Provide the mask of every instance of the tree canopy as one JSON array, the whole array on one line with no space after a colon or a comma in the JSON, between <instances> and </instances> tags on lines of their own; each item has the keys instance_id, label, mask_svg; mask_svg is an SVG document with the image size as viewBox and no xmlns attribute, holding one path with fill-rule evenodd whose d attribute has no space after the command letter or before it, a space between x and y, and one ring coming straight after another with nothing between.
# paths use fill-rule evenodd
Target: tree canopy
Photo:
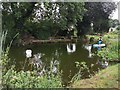
<instances>
[{"instance_id":1,"label":"tree canopy","mask_svg":"<svg viewBox=\"0 0 120 90\"><path fill-rule=\"evenodd\" d=\"M113 11L114 9L115 11L116 5L114 2L86 2L85 5L86 10L87 8L87 12L85 13L83 17L84 17L82 22L78 22L78 27L81 27L83 32L86 33L86 31L90 31L91 29L91 23L93 23L93 31L96 32L107 32L109 29L109 16Z\"/></svg>"},{"instance_id":2,"label":"tree canopy","mask_svg":"<svg viewBox=\"0 0 120 90\"><path fill-rule=\"evenodd\" d=\"M77 34L80 35L84 34L90 31L91 29L91 23L93 23L93 31L96 32L100 32L107 31L109 27L109 16L116 7L115 3L113 2L8 2L3 2L2 5L2 29L8 31L8 33L7 38L11 40L13 36L17 33L21 34L20 35L21 38L23 34L30 34L36 38L41 39L48 39L48 37L52 36L59 35L59 32L63 32L62 33L61 35L65 35L73 29L70 28L73 26L75 31L77 31Z\"/></svg>"}]
</instances>

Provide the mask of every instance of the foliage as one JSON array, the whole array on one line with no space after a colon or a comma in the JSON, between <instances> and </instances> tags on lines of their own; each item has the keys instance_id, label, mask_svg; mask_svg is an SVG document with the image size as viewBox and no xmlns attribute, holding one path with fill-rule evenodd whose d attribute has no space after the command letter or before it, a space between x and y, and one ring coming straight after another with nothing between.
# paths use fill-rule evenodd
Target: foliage
<instances>
[{"instance_id":1,"label":"foliage","mask_svg":"<svg viewBox=\"0 0 120 90\"><path fill-rule=\"evenodd\" d=\"M2 31L0 34L0 86L2 83L2 79L1 81L2 76L2 72L1 74L2 68L2 62L1 58L3 53L3 47L4 43L3 45L5 39L5 35Z\"/></svg>"},{"instance_id":2,"label":"foliage","mask_svg":"<svg viewBox=\"0 0 120 90\"><path fill-rule=\"evenodd\" d=\"M110 66L105 69L102 70L98 72L99 73L94 76L88 79L80 80L72 84L72 88L114 88L119 89L119 77L118 68L120 64L118 64Z\"/></svg>"},{"instance_id":3,"label":"foliage","mask_svg":"<svg viewBox=\"0 0 120 90\"><path fill-rule=\"evenodd\" d=\"M106 41L107 47L103 48L102 50L98 52L98 56L99 56L104 59L113 60L111 61L117 60L118 61L119 56L118 58L119 55L119 51L120 47L119 49L118 38L118 31L116 30L117 31L110 32L110 33L103 36L103 40Z\"/></svg>"},{"instance_id":4,"label":"foliage","mask_svg":"<svg viewBox=\"0 0 120 90\"><path fill-rule=\"evenodd\" d=\"M9 48L7 48L5 52L2 55L2 65L3 69L2 72L3 70L2 83L4 88L49 88L62 87L60 76L58 73L55 77L52 73L52 72L49 74L45 73L44 75L40 76L39 76L37 71L36 70L32 71L26 71L20 70L22 71L17 71L15 70L15 66L10 64L10 58L8 56L9 52Z\"/></svg>"},{"instance_id":5,"label":"foliage","mask_svg":"<svg viewBox=\"0 0 120 90\"><path fill-rule=\"evenodd\" d=\"M22 3L13 2L11 3L7 2L3 2L2 5L2 26L4 31L6 31L7 29L8 34L6 38L7 42L10 42L11 41L13 36L15 36L16 33L20 33L25 32L24 29L25 31L24 21L25 23L26 19L28 19L28 16L29 18L31 14L33 9L34 9L34 4L36 3L29 3L25 2L27 3L24 3L20 2Z\"/></svg>"},{"instance_id":6,"label":"foliage","mask_svg":"<svg viewBox=\"0 0 120 90\"><path fill-rule=\"evenodd\" d=\"M85 2L85 9L87 9L87 10L83 17L83 21L82 22L78 22L77 24L77 28L79 31L79 33L80 35L88 33L93 34L91 33L98 32L98 33L107 32L109 29L109 15L113 12L111 11L115 10L116 6L114 2ZM93 26L91 26L91 23L93 23Z\"/></svg>"},{"instance_id":7,"label":"foliage","mask_svg":"<svg viewBox=\"0 0 120 90\"><path fill-rule=\"evenodd\" d=\"M109 44L111 45L107 47L102 49L102 50L98 52L98 56L102 58L102 59L113 60L117 60L117 62L119 57L118 56L118 52L119 46L118 48L118 43L112 42L114 43Z\"/></svg>"},{"instance_id":8,"label":"foliage","mask_svg":"<svg viewBox=\"0 0 120 90\"><path fill-rule=\"evenodd\" d=\"M113 39L113 42L115 38L117 40L118 39L118 35L112 32L111 33L104 35L103 39L106 43L107 44L111 43L109 41Z\"/></svg>"},{"instance_id":9,"label":"foliage","mask_svg":"<svg viewBox=\"0 0 120 90\"><path fill-rule=\"evenodd\" d=\"M120 25L118 25L117 30L119 30L120 32Z\"/></svg>"},{"instance_id":10,"label":"foliage","mask_svg":"<svg viewBox=\"0 0 120 90\"><path fill-rule=\"evenodd\" d=\"M2 58L3 73L1 74L3 74L2 79L3 82L2 83L4 88L49 88L62 87L61 80L59 75L58 73L55 77L52 73L51 71L51 74L49 74L45 73L44 75L40 76L39 76L37 71L36 70L32 71L26 71L20 70L22 71L17 71L15 70L15 66L10 64L9 66L9 64L10 58L8 56L9 52L9 48L7 48L5 53L3 53Z\"/></svg>"},{"instance_id":11,"label":"foliage","mask_svg":"<svg viewBox=\"0 0 120 90\"><path fill-rule=\"evenodd\" d=\"M13 65L10 64L10 58L8 57L9 51L10 46L6 48L7 49L3 51L5 52L1 51L0 52L1 54L2 52L1 56L2 66L2 84L4 88L52 88L59 87L63 86L61 84L61 80L59 75L58 73L55 77L53 74L47 75L49 74L42 75L44 76L39 76L37 75L37 71L26 71L20 70L22 71L16 71ZM2 51L3 46L2 48L3 39L4 39L2 36L1 47L0 47ZM11 42L12 44L12 41Z\"/></svg>"},{"instance_id":12,"label":"foliage","mask_svg":"<svg viewBox=\"0 0 120 90\"><path fill-rule=\"evenodd\" d=\"M71 24L75 25L76 24L78 20L82 21L82 16L83 16L85 11L84 7L84 3L79 3L81 2L78 3L72 2L70 3L59 3L60 5L60 13L64 20L65 21L66 20L67 21L66 24L67 22L67 27L70 27L68 25L72 25ZM72 13L72 14L71 15L71 13Z\"/></svg>"},{"instance_id":13,"label":"foliage","mask_svg":"<svg viewBox=\"0 0 120 90\"><path fill-rule=\"evenodd\" d=\"M86 62L80 62L82 63L78 62L74 62L76 63L76 66L79 70L77 74L75 74L71 80L71 82L75 82L79 80L80 80L83 73L81 73L85 70L88 70L88 68L86 64Z\"/></svg>"},{"instance_id":14,"label":"foliage","mask_svg":"<svg viewBox=\"0 0 120 90\"><path fill-rule=\"evenodd\" d=\"M56 77L52 76L51 76L49 79L47 75L41 76L41 77L36 75L36 71L22 71L18 72L13 69L13 68L9 69L3 76L3 85L6 89L6 87L9 88L50 88L61 87L61 82L59 77L57 75Z\"/></svg>"},{"instance_id":15,"label":"foliage","mask_svg":"<svg viewBox=\"0 0 120 90\"><path fill-rule=\"evenodd\" d=\"M66 31L69 33L73 32L72 33L71 35L76 36L86 34L88 31L93 32L103 32L108 30L109 26L108 22L109 20L108 18L111 13L116 7L115 3L111 2L94 2L90 3L86 2L68 2L33 2L35 3L27 2L10 2L12 3L3 2L2 5L2 22L3 30L8 30L7 40L9 40L6 42L10 42L13 36L15 36L16 32L20 34L18 38L22 38L23 37L25 33L29 34L34 37L38 39L48 39L48 37L55 36L59 35L58 32L62 32L61 36L63 33L64 35L64 31ZM93 23L93 27L91 29L91 23ZM71 29L71 26L74 26L74 29ZM65 37L67 34L66 32Z\"/></svg>"},{"instance_id":16,"label":"foliage","mask_svg":"<svg viewBox=\"0 0 120 90\"><path fill-rule=\"evenodd\" d=\"M6 44L5 43L7 32L6 33L2 32L0 34L0 61L2 64L2 57L4 49L4 47L2 47Z\"/></svg>"},{"instance_id":17,"label":"foliage","mask_svg":"<svg viewBox=\"0 0 120 90\"><path fill-rule=\"evenodd\" d=\"M111 18L109 21L109 26L114 28L119 25L119 21L116 19L112 20Z\"/></svg>"},{"instance_id":18,"label":"foliage","mask_svg":"<svg viewBox=\"0 0 120 90\"><path fill-rule=\"evenodd\" d=\"M103 48L99 51L98 52L97 54L99 54L97 55L103 59L115 61L117 60L118 62L119 50L120 48L118 47L120 47L118 43L118 32L120 31L116 30L115 31L108 33L104 34L102 38L103 39L103 43L107 44L105 45L107 46ZM99 36L97 35L88 35L86 36L90 39L92 37L94 37L94 44L99 38Z\"/></svg>"},{"instance_id":19,"label":"foliage","mask_svg":"<svg viewBox=\"0 0 120 90\"><path fill-rule=\"evenodd\" d=\"M36 38L42 39L46 39L51 36L53 36L60 30L67 30L72 23L75 27L75 25L78 19L79 20L81 21L85 10L84 9L84 3L80 2L80 3L70 3L46 2L42 2L44 3L36 2L33 3L29 2L10 2L12 3L3 2L2 5L2 10L3 20L2 24L3 26L3 30L8 30L7 40L11 41L12 37L17 33L20 33L20 37L18 38L22 38L22 37L24 33L28 33L35 37ZM72 12L72 16L71 14ZM8 19L9 17L9 21Z\"/></svg>"},{"instance_id":20,"label":"foliage","mask_svg":"<svg viewBox=\"0 0 120 90\"><path fill-rule=\"evenodd\" d=\"M1 56L3 49L2 51L2 46L3 38L1 33L0 35L0 39L1 37L0 42L0 59L1 61Z\"/></svg>"},{"instance_id":21,"label":"foliage","mask_svg":"<svg viewBox=\"0 0 120 90\"><path fill-rule=\"evenodd\" d=\"M9 50L9 48L7 48L5 52L4 50L4 53L2 53L1 57L3 70L3 74L7 69L8 68L10 67L7 67L10 60L8 56Z\"/></svg>"}]
</instances>

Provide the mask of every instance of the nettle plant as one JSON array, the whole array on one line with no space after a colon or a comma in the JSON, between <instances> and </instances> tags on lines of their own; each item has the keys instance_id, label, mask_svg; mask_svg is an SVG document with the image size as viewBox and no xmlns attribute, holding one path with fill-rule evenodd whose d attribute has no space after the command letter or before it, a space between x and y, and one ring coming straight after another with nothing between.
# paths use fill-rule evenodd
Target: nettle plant
<instances>
[{"instance_id":1,"label":"nettle plant","mask_svg":"<svg viewBox=\"0 0 120 90\"><path fill-rule=\"evenodd\" d=\"M80 62L82 63L78 62L75 62L76 66L79 70L77 74L74 75L70 82L75 82L81 79L82 75L83 75L83 71L88 71L89 73L89 69L86 63L87 62Z\"/></svg>"},{"instance_id":2,"label":"nettle plant","mask_svg":"<svg viewBox=\"0 0 120 90\"><path fill-rule=\"evenodd\" d=\"M49 79L47 75L42 76L38 76L36 75L36 71L22 71L18 72L16 71L12 68L8 70L3 76L3 87L6 88L52 88L61 87L62 85L61 86L61 81L59 76L53 77L55 76L51 76Z\"/></svg>"},{"instance_id":3,"label":"nettle plant","mask_svg":"<svg viewBox=\"0 0 120 90\"><path fill-rule=\"evenodd\" d=\"M118 51L119 48L117 43L111 43L108 47L100 49L102 50L97 53L97 55L103 59L108 60L118 60L119 56L118 58L118 53L119 49Z\"/></svg>"}]
</instances>

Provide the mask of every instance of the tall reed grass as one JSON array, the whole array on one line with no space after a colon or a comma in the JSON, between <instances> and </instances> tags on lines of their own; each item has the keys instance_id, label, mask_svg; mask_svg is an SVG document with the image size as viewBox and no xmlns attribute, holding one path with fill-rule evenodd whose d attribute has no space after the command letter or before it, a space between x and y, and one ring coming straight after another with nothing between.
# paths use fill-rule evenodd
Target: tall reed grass
<instances>
[{"instance_id":1,"label":"tall reed grass","mask_svg":"<svg viewBox=\"0 0 120 90\"><path fill-rule=\"evenodd\" d=\"M8 32L4 32L0 33L0 63L1 61L1 56L3 52L3 48L4 46L7 33Z\"/></svg>"},{"instance_id":2,"label":"tall reed grass","mask_svg":"<svg viewBox=\"0 0 120 90\"><path fill-rule=\"evenodd\" d=\"M3 32L1 33L0 34L0 90L2 87L2 60L1 57L2 59L3 48L5 40L6 34L8 34Z\"/></svg>"}]
</instances>

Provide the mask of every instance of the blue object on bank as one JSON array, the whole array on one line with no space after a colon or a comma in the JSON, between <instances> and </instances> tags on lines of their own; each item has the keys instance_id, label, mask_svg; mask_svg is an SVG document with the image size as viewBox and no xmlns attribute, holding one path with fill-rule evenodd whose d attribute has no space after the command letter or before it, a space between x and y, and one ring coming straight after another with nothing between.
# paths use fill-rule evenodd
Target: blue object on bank
<instances>
[{"instance_id":1,"label":"blue object on bank","mask_svg":"<svg viewBox=\"0 0 120 90\"><path fill-rule=\"evenodd\" d=\"M99 39L98 44L102 44L102 41L100 40Z\"/></svg>"}]
</instances>

